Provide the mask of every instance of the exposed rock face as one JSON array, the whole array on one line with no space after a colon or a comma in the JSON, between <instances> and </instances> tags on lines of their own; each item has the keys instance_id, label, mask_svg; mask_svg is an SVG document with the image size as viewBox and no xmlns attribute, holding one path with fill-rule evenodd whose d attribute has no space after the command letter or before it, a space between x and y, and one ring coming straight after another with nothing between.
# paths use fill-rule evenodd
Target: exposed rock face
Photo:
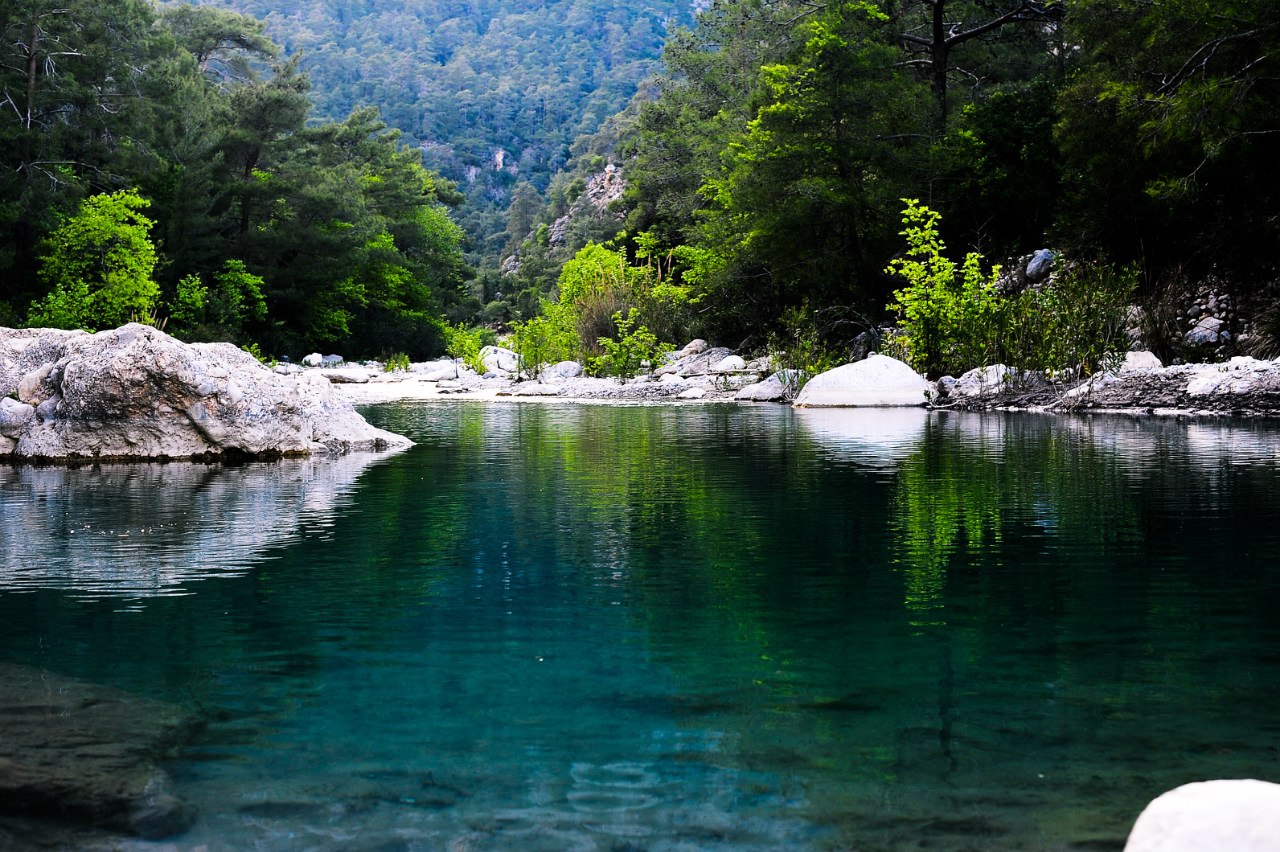
<instances>
[{"instance_id":1,"label":"exposed rock face","mask_svg":"<svg viewBox=\"0 0 1280 852\"><path fill-rule=\"evenodd\" d=\"M798 407L841 407L924 406L927 401L926 394L932 386L906 364L895 359L873 353L862 361L841 366L812 378L804 387L794 403Z\"/></svg>"},{"instance_id":2,"label":"exposed rock face","mask_svg":"<svg viewBox=\"0 0 1280 852\"><path fill-rule=\"evenodd\" d=\"M1216 780L1187 784L1165 793L1151 802L1139 816L1125 846L1126 852L1201 852L1205 850L1232 850L1236 852L1274 852L1280 845L1280 785L1256 780Z\"/></svg>"},{"instance_id":3,"label":"exposed rock face","mask_svg":"<svg viewBox=\"0 0 1280 852\"><path fill-rule=\"evenodd\" d=\"M172 794L169 778L153 763L164 751L190 737L194 724L178 708L106 687L87 684L35 669L0 663L0 718L4 719L4 736L0 738L0 813L75 821L149 838L160 838L186 830L192 818L182 803Z\"/></svg>"},{"instance_id":4,"label":"exposed rock face","mask_svg":"<svg viewBox=\"0 0 1280 852\"><path fill-rule=\"evenodd\" d=\"M133 324L93 335L44 329L0 330L0 395L17 394L0 407L0 454L23 459L72 460L81 459L206 458L222 456L272 456L396 448L411 445L407 439L372 427L317 374L278 375L232 344L184 344L151 327Z\"/></svg>"},{"instance_id":5,"label":"exposed rock face","mask_svg":"<svg viewBox=\"0 0 1280 852\"><path fill-rule=\"evenodd\" d=\"M1223 364L1176 365L1159 369L1132 370L1096 376L1088 382L1066 393L1062 407L1079 408L1123 409L1139 408L1220 411L1280 412L1280 363L1236 356Z\"/></svg>"},{"instance_id":6,"label":"exposed rock face","mask_svg":"<svg viewBox=\"0 0 1280 852\"><path fill-rule=\"evenodd\" d=\"M572 205L567 214L557 219L552 225L549 232L549 240L552 247L566 246L568 229L575 220L586 215L621 220L622 215L610 213L609 206L621 198L626 188L626 182L620 169L615 164L608 164L603 171L592 176L588 181L585 191Z\"/></svg>"}]
</instances>

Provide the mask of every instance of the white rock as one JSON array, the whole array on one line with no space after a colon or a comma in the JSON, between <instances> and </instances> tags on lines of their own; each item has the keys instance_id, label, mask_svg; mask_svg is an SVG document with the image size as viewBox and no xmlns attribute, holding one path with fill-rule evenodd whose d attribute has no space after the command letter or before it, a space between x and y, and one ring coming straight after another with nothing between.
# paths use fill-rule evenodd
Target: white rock
<instances>
[{"instance_id":1,"label":"white rock","mask_svg":"<svg viewBox=\"0 0 1280 852\"><path fill-rule=\"evenodd\" d=\"M309 354L303 358L301 363L305 366L310 367L320 367L323 361L323 354L316 352Z\"/></svg>"},{"instance_id":2,"label":"white rock","mask_svg":"<svg viewBox=\"0 0 1280 852\"><path fill-rule=\"evenodd\" d=\"M709 348L708 341L701 339L694 339L687 344L680 350L674 354L675 358L683 358L688 356L701 354Z\"/></svg>"},{"instance_id":3,"label":"white rock","mask_svg":"<svg viewBox=\"0 0 1280 852\"><path fill-rule=\"evenodd\" d=\"M480 350L481 360L488 372L514 373L518 369L519 361L517 354L509 349L493 346L486 346Z\"/></svg>"},{"instance_id":4,"label":"white rock","mask_svg":"<svg viewBox=\"0 0 1280 852\"><path fill-rule=\"evenodd\" d=\"M1280 848L1280 785L1257 780L1215 780L1187 784L1165 793L1151 802L1139 816L1129 836L1124 852L1207 852L1211 850L1230 850L1234 852L1277 852Z\"/></svg>"},{"instance_id":5,"label":"white rock","mask_svg":"<svg viewBox=\"0 0 1280 852\"><path fill-rule=\"evenodd\" d=\"M677 395L676 399L691 400L695 400L704 398L707 392L704 388L698 387L694 387L683 391Z\"/></svg>"},{"instance_id":6,"label":"white rock","mask_svg":"<svg viewBox=\"0 0 1280 852\"><path fill-rule=\"evenodd\" d=\"M542 371L543 378L550 379L570 379L580 377L583 373L583 365L575 361L563 361L547 367Z\"/></svg>"},{"instance_id":7,"label":"white rock","mask_svg":"<svg viewBox=\"0 0 1280 852\"><path fill-rule=\"evenodd\" d=\"M273 368L273 372L282 375L293 375L302 372L302 367L296 364L286 363L280 363Z\"/></svg>"},{"instance_id":8,"label":"white rock","mask_svg":"<svg viewBox=\"0 0 1280 852\"><path fill-rule=\"evenodd\" d=\"M768 402L785 400L787 393L786 380L790 371L781 371L760 382L746 386L738 391L735 395L735 400Z\"/></svg>"},{"instance_id":9,"label":"white rock","mask_svg":"<svg viewBox=\"0 0 1280 852\"><path fill-rule=\"evenodd\" d=\"M324 368L318 373L332 383L339 384L366 384L377 372L363 367L343 367L341 368Z\"/></svg>"},{"instance_id":10,"label":"white rock","mask_svg":"<svg viewBox=\"0 0 1280 852\"><path fill-rule=\"evenodd\" d=\"M948 392L950 396L958 398L975 398L994 395L1004 390L1022 376L1019 372L1002 364L995 364L967 371L949 387Z\"/></svg>"},{"instance_id":11,"label":"white rock","mask_svg":"<svg viewBox=\"0 0 1280 852\"><path fill-rule=\"evenodd\" d=\"M885 406L923 406L926 402L926 393L930 384L906 364L893 358L873 353L862 361L841 366L814 377L805 385L795 403L796 407L862 407Z\"/></svg>"},{"instance_id":12,"label":"white rock","mask_svg":"<svg viewBox=\"0 0 1280 852\"><path fill-rule=\"evenodd\" d=\"M26 416L28 407L11 399L0 403L4 422L17 426L9 434L17 441L16 457L58 460L80 458L184 458L239 454L254 456L291 455L411 446L409 440L369 426L317 371L290 378L278 375L232 344L184 344L151 327L131 324L93 335L74 335L52 330L0 330L0 341L13 334L35 339L18 353L15 347L0 347L0 377L15 374L13 359L38 351L54 365L47 378L54 393L40 407L40 416ZM12 385L0 385L0 394L12 392Z\"/></svg>"},{"instance_id":13,"label":"white rock","mask_svg":"<svg viewBox=\"0 0 1280 852\"><path fill-rule=\"evenodd\" d=\"M1119 366L1119 374L1125 374L1160 369L1164 366L1158 357L1149 351L1126 351L1124 362Z\"/></svg>"},{"instance_id":14,"label":"white rock","mask_svg":"<svg viewBox=\"0 0 1280 852\"><path fill-rule=\"evenodd\" d=\"M686 381L683 377L673 373L667 373L661 375L658 380L661 384L680 384Z\"/></svg>"},{"instance_id":15,"label":"white rock","mask_svg":"<svg viewBox=\"0 0 1280 852\"><path fill-rule=\"evenodd\" d=\"M746 365L744 359L737 355L730 355L715 363L711 368L711 372L719 373L741 371L746 369Z\"/></svg>"}]
</instances>

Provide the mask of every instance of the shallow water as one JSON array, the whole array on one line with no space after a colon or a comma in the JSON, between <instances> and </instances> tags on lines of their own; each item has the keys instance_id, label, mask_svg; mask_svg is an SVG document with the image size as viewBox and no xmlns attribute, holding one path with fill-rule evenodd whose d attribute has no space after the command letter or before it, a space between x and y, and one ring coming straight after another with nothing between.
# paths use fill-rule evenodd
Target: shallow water
<instances>
[{"instance_id":1,"label":"shallow water","mask_svg":"<svg viewBox=\"0 0 1280 852\"><path fill-rule=\"evenodd\" d=\"M1217 776L1280 779L1280 492L1280 428L1265 424L881 411L792 411L776 406L618 407L436 403L372 407L369 418L420 442L401 455L227 467L173 464L72 470L0 467L0 658L184 704L208 720L202 737L166 765L199 819L168 847L223 849L1117 849L1145 801L1180 782Z\"/></svg>"}]
</instances>

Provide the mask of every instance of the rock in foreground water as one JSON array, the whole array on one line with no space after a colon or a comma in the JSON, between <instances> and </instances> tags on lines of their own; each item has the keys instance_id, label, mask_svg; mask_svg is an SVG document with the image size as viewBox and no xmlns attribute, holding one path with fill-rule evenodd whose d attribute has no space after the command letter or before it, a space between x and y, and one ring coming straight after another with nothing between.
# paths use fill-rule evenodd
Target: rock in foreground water
<instances>
[{"instance_id":1,"label":"rock in foreground water","mask_svg":"<svg viewBox=\"0 0 1280 852\"><path fill-rule=\"evenodd\" d=\"M172 794L170 781L154 762L163 752L191 736L191 720L173 706L109 688L68 679L49 672L0 663L0 717L3 721L3 735L0 739L0 815L33 816L73 822L155 839L184 831L192 820L185 806Z\"/></svg>"},{"instance_id":2,"label":"rock in foreground water","mask_svg":"<svg viewBox=\"0 0 1280 852\"><path fill-rule=\"evenodd\" d=\"M0 456L36 460L255 457L388 449L411 445L407 439L370 426L319 374L278 375L232 344L185 344L149 326L133 324L95 334L44 329L0 330L0 396L8 397L0 407Z\"/></svg>"},{"instance_id":3,"label":"rock in foreground water","mask_svg":"<svg viewBox=\"0 0 1280 852\"><path fill-rule=\"evenodd\" d=\"M1207 850L1231 850L1235 852L1274 852L1280 848L1280 785L1256 780L1214 780L1187 784L1165 793L1154 800L1145 808L1137 820L1125 847L1126 852L1203 852Z\"/></svg>"}]
</instances>

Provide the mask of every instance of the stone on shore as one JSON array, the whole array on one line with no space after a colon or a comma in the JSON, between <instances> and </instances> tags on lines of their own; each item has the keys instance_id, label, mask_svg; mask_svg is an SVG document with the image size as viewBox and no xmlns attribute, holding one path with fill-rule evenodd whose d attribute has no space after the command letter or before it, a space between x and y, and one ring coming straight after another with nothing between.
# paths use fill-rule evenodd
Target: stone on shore
<instances>
[{"instance_id":1,"label":"stone on shore","mask_svg":"<svg viewBox=\"0 0 1280 852\"><path fill-rule=\"evenodd\" d=\"M487 346L481 349L480 354L481 360L488 373L503 374L515 373L519 366L519 358L515 352L501 347Z\"/></svg>"},{"instance_id":2,"label":"stone on shore","mask_svg":"<svg viewBox=\"0 0 1280 852\"><path fill-rule=\"evenodd\" d=\"M715 363L711 368L711 372L716 373L724 373L729 372L742 371L746 369L746 365L745 361L741 356L735 355L730 355Z\"/></svg>"},{"instance_id":3,"label":"stone on shore","mask_svg":"<svg viewBox=\"0 0 1280 852\"><path fill-rule=\"evenodd\" d=\"M194 729L193 721L176 707L109 688L68 679L46 671L0 663L0 718L5 719L4 736L0 738L0 814L77 822L156 840L187 829L192 817L182 802L173 795L170 781L154 761L189 737Z\"/></svg>"},{"instance_id":4,"label":"stone on shore","mask_svg":"<svg viewBox=\"0 0 1280 852\"><path fill-rule=\"evenodd\" d=\"M765 402L781 401L786 400L788 375L791 371L779 371L760 382L749 385L739 390L735 395L735 400Z\"/></svg>"},{"instance_id":5,"label":"stone on shore","mask_svg":"<svg viewBox=\"0 0 1280 852\"><path fill-rule=\"evenodd\" d=\"M653 374L656 378L668 374L673 374L683 377L706 375L711 372L714 366L733 354L731 350L721 347L714 347L680 357L673 361L655 370Z\"/></svg>"},{"instance_id":6,"label":"stone on shore","mask_svg":"<svg viewBox=\"0 0 1280 852\"><path fill-rule=\"evenodd\" d=\"M1208 850L1231 850L1235 852L1276 852L1280 847L1280 785L1257 780L1216 780L1186 784L1157 797L1141 812L1129 836L1124 852L1204 852Z\"/></svg>"},{"instance_id":7,"label":"stone on shore","mask_svg":"<svg viewBox=\"0 0 1280 852\"><path fill-rule=\"evenodd\" d=\"M558 379L570 379L577 378L583 375L584 369L581 363L574 361L563 361L549 366L542 370L542 378L551 380Z\"/></svg>"},{"instance_id":8,"label":"stone on shore","mask_svg":"<svg viewBox=\"0 0 1280 852\"><path fill-rule=\"evenodd\" d=\"M796 407L892 407L925 405L931 385L905 363L889 357L873 353L863 361L844 365L816 376L807 383L794 403Z\"/></svg>"},{"instance_id":9,"label":"stone on shore","mask_svg":"<svg viewBox=\"0 0 1280 852\"><path fill-rule=\"evenodd\" d=\"M1123 374L1162 369L1164 365L1156 355L1149 351L1130 351L1125 354L1125 358L1118 371Z\"/></svg>"},{"instance_id":10,"label":"stone on shore","mask_svg":"<svg viewBox=\"0 0 1280 852\"><path fill-rule=\"evenodd\" d=\"M0 330L0 395L22 393L27 401L9 400L0 407L0 432L11 446L0 446L9 458L63 461L162 458L264 457L388 449L412 445L406 438L371 427L319 372L281 376L232 344L185 344L149 326L131 324L95 334L44 329Z\"/></svg>"}]
</instances>

